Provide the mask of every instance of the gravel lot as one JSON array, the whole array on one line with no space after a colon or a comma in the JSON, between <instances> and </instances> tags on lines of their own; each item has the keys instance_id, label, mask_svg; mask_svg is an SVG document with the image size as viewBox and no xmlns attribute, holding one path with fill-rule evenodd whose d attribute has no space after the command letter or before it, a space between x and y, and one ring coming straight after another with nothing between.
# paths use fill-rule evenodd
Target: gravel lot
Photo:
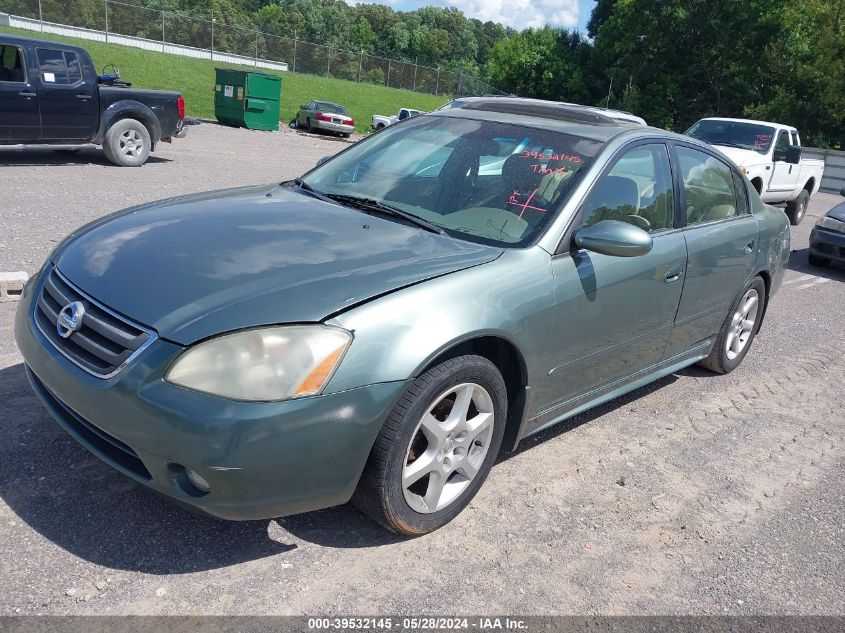
<instances>
[{"instance_id":1,"label":"gravel lot","mask_svg":"<svg viewBox=\"0 0 845 633\"><path fill-rule=\"evenodd\" d=\"M189 513L118 475L69 438L45 413L28 387L11 332L14 304L0 304L0 418L4 434L0 458L0 614L282 614L317 613L724 614L845 614L845 463L842 377L845 373L845 272L808 267L806 253L809 232L818 217L842 198L821 193L813 199L803 224L793 230L793 252L783 289L771 305L762 331L740 369L725 377L690 368L527 440L518 453L502 458L469 509L444 530L410 541L387 534L348 506L261 523L227 523ZM142 169L116 169L94 148L70 156L46 150L0 149L0 270L35 271L55 243L76 227L122 207L170 195L291 178L347 145L345 141L292 132L248 132L206 124L188 130L188 138L164 145Z\"/></svg>"}]
</instances>

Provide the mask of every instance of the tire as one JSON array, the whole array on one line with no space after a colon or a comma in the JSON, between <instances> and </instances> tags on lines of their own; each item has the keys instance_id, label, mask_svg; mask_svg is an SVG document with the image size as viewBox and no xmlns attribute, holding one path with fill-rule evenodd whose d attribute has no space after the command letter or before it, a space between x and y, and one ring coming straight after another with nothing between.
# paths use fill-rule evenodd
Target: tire
<instances>
[{"instance_id":1,"label":"tire","mask_svg":"<svg viewBox=\"0 0 845 633\"><path fill-rule=\"evenodd\" d=\"M807 206L809 199L809 194L806 190L802 190L798 196L793 200L788 202L786 208L786 213L790 221L790 225L797 225L801 222L805 215Z\"/></svg>"},{"instance_id":2,"label":"tire","mask_svg":"<svg viewBox=\"0 0 845 633\"><path fill-rule=\"evenodd\" d=\"M376 126L376 130L380 130L385 128L385 124L384 123L380 123Z\"/></svg>"},{"instance_id":3,"label":"tire","mask_svg":"<svg viewBox=\"0 0 845 633\"><path fill-rule=\"evenodd\" d=\"M830 259L822 257L812 254L808 254L808 258L809 264L814 266L821 267L829 267L831 263Z\"/></svg>"},{"instance_id":4,"label":"tire","mask_svg":"<svg viewBox=\"0 0 845 633\"><path fill-rule=\"evenodd\" d=\"M351 137L351 134L349 133L343 133L342 132L341 137L347 139Z\"/></svg>"},{"instance_id":5,"label":"tire","mask_svg":"<svg viewBox=\"0 0 845 633\"><path fill-rule=\"evenodd\" d=\"M501 374L491 362L481 356L467 355L447 360L428 370L409 385L387 418L376 440L353 498L353 504L389 530L408 536L418 536L440 528L458 515L470 502L487 476L499 452L507 418L507 390ZM467 403L462 415L453 408L457 403Z\"/></svg>"},{"instance_id":6,"label":"tire","mask_svg":"<svg viewBox=\"0 0 845 633\"><path fill-rule=\"evenodd\" d=\"M143 165L148 158L151 148L151 141L149 133L144 125L136 119L122 119L113 124L106 133L103 145L104 152L109 161L119 166L136 167Z\"/></svg>"},{"instance_id":7,"label":"tire","mask_svg":"<svg viewBox=\"0 0 845 633\"><path fill-rule=\"evenodd\" d=\"M731 372L739 365L750 348L754 338L759 330L766 301L766 291L765 284L760 276L755 276L744 289L732 305L724 324L709 355L697 364L718 374L726 374ZM747 304L751 298L755 299L754 305L749 309ZM748 317L753 314L753 322L748 323Z\"/></svg>"}]
</instances>

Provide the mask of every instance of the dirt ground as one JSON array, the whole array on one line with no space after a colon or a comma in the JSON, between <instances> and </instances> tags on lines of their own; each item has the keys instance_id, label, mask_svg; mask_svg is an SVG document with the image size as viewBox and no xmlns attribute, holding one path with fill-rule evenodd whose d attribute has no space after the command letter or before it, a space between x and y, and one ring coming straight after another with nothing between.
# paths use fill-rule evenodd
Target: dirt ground
<instances>
[{"instance_id":1,"label":"dirt ground","mask_svg":"<svg viewBox=\"0 0 845 633\"><path fill-rule=\"evenodd\" d=\"M741 367L727 377L689 368L533 437L501 459L469 508L450 525L428 536L409 540L389 534L348 506L271 521L229 523L188 513L118 474L85 451L50 419L28 386L11 331L15 304L0 303L0 420L4 433L0 458L0 614L478 614L845 614L845 474L843 377L845 370L845 270L810 268L805 257L809 232L818 217L843 198L821 193L813 199L805 221L793 230L792 255L783 290L771 302L763 329ZM0 269L34 272L57 241L76 227L119 208L162 197L215 188L284 180L302 174L320 157L346 147L346 141L294 132L260 133L205 124L189 130L188 138L164 145L142 169L115 169L93 147L70 156L46 150L0 149Z\"/></svg>"}]
</instances>

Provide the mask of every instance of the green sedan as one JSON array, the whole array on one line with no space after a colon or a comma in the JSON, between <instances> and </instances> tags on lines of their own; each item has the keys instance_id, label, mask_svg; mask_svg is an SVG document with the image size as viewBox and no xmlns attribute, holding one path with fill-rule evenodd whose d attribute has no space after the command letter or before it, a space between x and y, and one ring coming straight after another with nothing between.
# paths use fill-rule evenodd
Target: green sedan
<instances>
[{"instance_id":1,"label":"green sedan","mask_svg":"<svg viewBox=\"0 0 845 633\"><path fill-rule=\"evenodd\" d=\"M700 141L659 130L627 124L573 106L513 98L491 98L407 120L351 146L295 181L187 196L132 208L92 223L68 237L24 288L14 330L34 390L65 431L125 476L204 513L233 520L264 519L352 502L384 526L405 535L419 535L446 525L472 501L501 451L513 450L521 440L575 414L695 363L722 374L734 370L748 352L788 263L790 236L785 213L764 203L732 162Z\"/></svg>"}]
</instances>

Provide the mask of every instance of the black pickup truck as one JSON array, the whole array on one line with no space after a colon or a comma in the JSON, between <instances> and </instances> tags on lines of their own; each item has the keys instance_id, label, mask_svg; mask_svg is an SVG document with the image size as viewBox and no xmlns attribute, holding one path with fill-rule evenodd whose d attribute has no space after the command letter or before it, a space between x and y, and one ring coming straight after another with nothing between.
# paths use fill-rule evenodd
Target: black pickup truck
<instances>
[{"instance_id":1,"label":"black pickup truck","mask_svg":"<svg viewBox=\"0 0 845 633\"><path fill-rule=\"evenodd\" d=\"M76 145L91 143L101 145L107 158L119 166L138 166L143 164L159 142L182 136L185 107L184 98L179 93L136 89L116 81L120 76L98 76L91 57L83 48L51 41L44 41L0 34L0 145L21 144Z\"/></svg>"}]
</instances>

